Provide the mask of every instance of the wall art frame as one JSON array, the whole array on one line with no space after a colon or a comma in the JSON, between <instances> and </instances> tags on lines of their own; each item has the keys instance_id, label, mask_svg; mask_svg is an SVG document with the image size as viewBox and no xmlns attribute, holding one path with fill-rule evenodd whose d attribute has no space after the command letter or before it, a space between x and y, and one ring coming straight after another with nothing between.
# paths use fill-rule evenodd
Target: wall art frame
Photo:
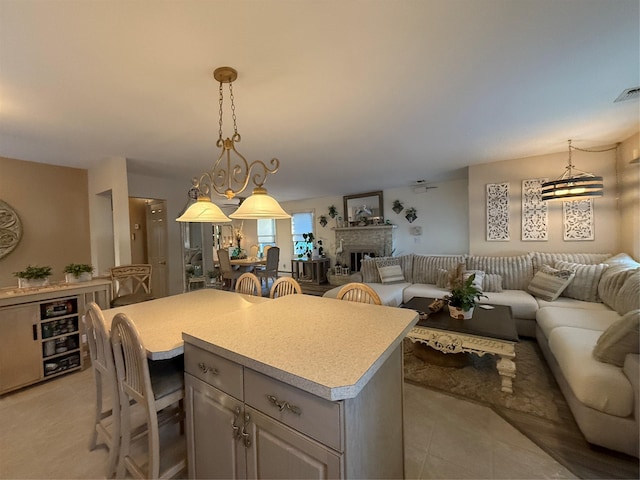
<instances>
[{"instance_id":1,"label":"wall art frame","mask_svg":"<svg viewBox=\"0 0 640 480\"><path fill-rule=\"evenodd\" d=\"M580 200L568 201L563 201L563 237L564 241L591 241L595 240L594 209L593 198Z\"/></svg>"},{"instance_id":2,"label":"wall art frame","mask_svg":"<svg viewBox=\"0 0 640 480\"><path fill-rule=\"evenodd\" d=\"M0 199L0 258L3 258L13 251L17 246L22 238L23 232L22 224L16 211L8 204Z\"/></svg>"},{"instance_id":3,"label":"wall art frame","mask_svg":"<svg viewBox=\"0 0 640 480\"><path fill-rule=\"evenodd\" d=\"M548 209L547 202L543 201L541 191L542 187L542 183L548 181L548 178L538 178L536 179L528 179L522 181L522 213L521 236L521 241L548 241Z\"/></svg>"},{"instance_id":4,"label":"wall art frame","mask_svg":"<svg viewBox=\"0 0 640 480\"><path fill-rule=\"evenodd\" d=\"M490 184L486 184L486 241L510 241L510 236L509 225L510 221L509 210L509 182L504 183Z\"/></svg>"}]
</instances>

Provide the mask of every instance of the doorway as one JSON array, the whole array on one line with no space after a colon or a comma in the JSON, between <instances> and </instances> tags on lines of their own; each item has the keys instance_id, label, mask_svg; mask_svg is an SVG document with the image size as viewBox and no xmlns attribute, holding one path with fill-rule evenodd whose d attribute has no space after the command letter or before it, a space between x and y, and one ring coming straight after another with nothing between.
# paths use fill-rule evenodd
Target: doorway
<instances>
[{"instance_id":1,"label":"doorway","mask_svg":"<svg viewBox=\"0 0 640 480\"><path fill-rule=\"evenodd\" d=\"M156 298L167 296L168 291L167 242L168 235L167 228L166 201L161 199L152 199L129 197L129 203L131 238L131 255L132 263L147 263L152 265L151 285L153 294Z\"/></svg>"}]
</instances>

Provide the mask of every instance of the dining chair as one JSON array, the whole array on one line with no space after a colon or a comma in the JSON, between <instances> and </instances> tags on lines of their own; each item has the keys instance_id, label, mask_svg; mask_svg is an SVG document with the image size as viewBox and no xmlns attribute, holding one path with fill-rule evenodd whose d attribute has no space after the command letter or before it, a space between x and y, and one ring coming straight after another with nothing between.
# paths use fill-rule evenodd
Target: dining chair
<instances>
[{"instance_id":1,"label":"dining chair","mask_svg":"<svg viewBox=\"0 0 640 480\"><path fill-rule=\"evenodd\" d=\"M273 278L273 281L277 280L278 276L278 271L279 255L280 251L279 247L272 247L268 249L266 259L266 264L264 268L254 272L259 278L262 285L262 279L266 280L265 281L265 286L268 287L269 278Z\"/></svg>"},{"instance_id":2,"label":"dining chair","mask_svg":"<svg viewBox=\"0 0 640 480\"><path fill-rule=\"evenodd\" d=\"M173 440L172 445L161 445L160 426L170 421L174 423L184 421L184 412L182 406L184 395L184 365L182 356L167 360L148 361L145 348L135 325L125 314L119 313L113 318L111 328L111 338L120 397L121 425L121 439L116 478L124 478L125 471L137 478L171 478L186 469L186 440L182 434L177 438L163 435L162 441ZM142 406L145 411L147 434L135 440L147 439L147 458L137 458L132 452L132 401ZM163 461L163 470L161 470L161 456ZM161 421L159 413L163 416Z\"/></svg>"},{"instance_id":3,"label":"dining chair","mask_svg":"<svg viewBox=\"0 0 640 480\"><path fill-rule=\"evenodd\" d=\"M345 285L340 289L337 295L337 299L361 303L366 303L378 305L382 305L381 300L376 292L366 284L354 282Z\"/></svg>"},{"instance_id":4,"label":"dining chair","mask_svg":"<svg viewBox=\"0 0 640 480\"><path fill-rule=\"evenodd\" d=\"M270 298L275 298L287 295L296 294L302 294L302 290L299 284L296 280L291 277L281 277L274 281L270 290Z\"/></svg>"},{"instance_id":5,"label":"dining chair","mask_svg":"<svg viewBox=\"0 0 640 480\"><path fill-rule=\"evenodd\" d=\"M221 277L224 283L226 283L226 280L230 280L229 289L234 289L237 279L241 276L243 272L236 270L234 270L231 264L228 250L224 249L218 249L217 252L220 269Z\"/></svg>"},{"instance_id":6,"label":"dining chair","mask_svg":"<svg viewBox=\"0 0 640 480\"><path fill-rule=\"evenodd\" d=\"M151 285L152 266L149 264L129 264L110 268L110 273L112 284L112 294L111 307L117 307L152 300Z\"/></svg>"},{"instance_id":7,"label":"dining chair","mask_svg":"<svg viewBox=\"0 0 640 480\"><path fill-rule=\"evenodd\" d=\"M108 461L107 478L111 478L116 472L116 463L118 456L120 433L120 421L119 396L113 352L109 335L106 328L102 311L95 302L90 302L83 318L96 389L96 405L94 419L94 425L90 439L90 450L95 450L99 437L109 451ZM105 409L105 399L110 402L111 408Z\"/></svg>"},{"instance_id":8,"label":"dining chair","mask_svg":"<svg viewBox=\"0 0 640 480\"><path fill-rule=\"evenodd\" d=\"M242 274L238 279L236 283L235 290L238 294L239 293L256 296L262 296L262 287L261 282L255 274L248 272Z\"/></svg>"},{"instance_id":9,"label":"dining chair","mask_svg":"<svg viewBox=\"0 0 640 480\"><path fill-rule=\"evenodd\" d=\"M250 258L254 258L258 257L259 247L259 246L254 244L253 246L252 244L249 250L249 256Z\"/></svg>"}]
</instances>

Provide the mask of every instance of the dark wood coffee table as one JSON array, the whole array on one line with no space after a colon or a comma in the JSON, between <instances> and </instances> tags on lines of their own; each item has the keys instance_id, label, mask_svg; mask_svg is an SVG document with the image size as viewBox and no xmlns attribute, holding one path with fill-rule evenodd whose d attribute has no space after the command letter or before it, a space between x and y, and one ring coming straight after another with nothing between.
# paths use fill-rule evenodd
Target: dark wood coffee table
<instances>
[{"instance_id":1,"label":"dark wood coffee table","mask_svg":"<svg viewBox=\"0 0 640 480\"><path fill-rule=\"evenodd\" d=\"M455 319L450 317L447 306L435 314L428 309L434 298L415 297L401 306L415 310L421 313L419 321L407 336L413 343L418 342L444 353L459 353L464 352L471 353L481 356L488 354L498 355L497 368L502 384L502 391L513 394L513 379L516 375L515 354L515 345L519 340L510 306L493 305L494 309L486 310L476 305L472 319L466 320ZM422 313L428 313L427 318L423 317Z\"/></svg>"}]
</instances>

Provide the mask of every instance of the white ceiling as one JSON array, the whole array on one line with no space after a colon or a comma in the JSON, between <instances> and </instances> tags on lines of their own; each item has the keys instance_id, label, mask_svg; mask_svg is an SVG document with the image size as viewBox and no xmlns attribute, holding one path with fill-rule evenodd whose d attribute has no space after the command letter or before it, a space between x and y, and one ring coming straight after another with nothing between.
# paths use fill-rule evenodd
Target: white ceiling
<instances>
[{"instance_id":1,"label":"white ceiling","mask_svg":"<svg viewBox=\"0 0 640 480\"><path fill-rule=\"evenodd\" d=\"M234 89L241 142L237 149L250 160L280 158L280 173L270 176L265 186L279 200L346 194L407 185L422 178L432 182L461 174L468 165L563 151L569 138L579 147L610 144L626 139L639 129L639 102L612 103L624 89L640 85L640 9L638 0L396 0L134 1L0 0L0 156L53 164L88 168L110 155L127 157L129 171L185 179L185 192L191 177L210 167L217 156L218 85L211 75L216 66L229 65L240 71ZM225 118L225 136L231 135L231 119Z\"/></svg>"}]
</instances>

